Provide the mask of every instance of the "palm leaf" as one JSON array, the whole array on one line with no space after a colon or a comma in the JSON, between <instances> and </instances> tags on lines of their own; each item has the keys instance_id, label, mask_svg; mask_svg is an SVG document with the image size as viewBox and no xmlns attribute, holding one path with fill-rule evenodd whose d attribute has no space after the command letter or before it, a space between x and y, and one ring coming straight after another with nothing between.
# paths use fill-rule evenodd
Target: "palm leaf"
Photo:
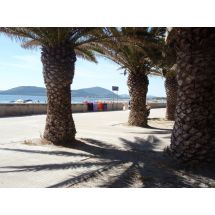
<instances>
[{"instance_id":1,"label":"palm leaf","mask_svg":"<svg viewBox=\"0 0 215 215\"><path fill-rule=\"evenodd\" d=\"M81 47L77 47L75 48L75 52L77 56L77 57L82 58L91 62L98 63L94 53L93 52L93 51L86 48Z\"/></svg>"}]
</instances>

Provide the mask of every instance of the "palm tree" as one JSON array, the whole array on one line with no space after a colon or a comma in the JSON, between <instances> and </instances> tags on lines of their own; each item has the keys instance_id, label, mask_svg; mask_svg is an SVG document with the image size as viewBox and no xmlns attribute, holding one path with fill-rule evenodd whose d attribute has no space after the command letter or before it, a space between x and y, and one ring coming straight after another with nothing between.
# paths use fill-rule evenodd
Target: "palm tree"
<instances>
[{"instance_id":1,"label":"palm tree","mask_svg":"<svg viewBox=\"0 0 215 215\"><path fill-rule=\"evenodd\" d=\"M161 60L160 66L162 69L162 75L163 75L165 79L165 84L164 82L166 93L167 98L166 115L166 119L169 120L175 120L175 114L177 98L177 89L178 87L176 79L176 71L177 67L176 62L176 52L174 48L172 45L165 42L162 48L163 48L163 54Z\"/></svg>"},{"instance_id":2,"label":"palm tree","mask_svg":"<svg viewBox=\"0 0 215 215\"><path fill-rule=\"evenodd\" d=\"M174 47L173 48L171 44L165 43L167 42L163 40L163 42L160 47L162 51L162 55L160 55L160 59L156 62L158 62L156 66L158 66L150 73L153 75L157 76L161 76L165 78L164 86L165 86L167 102L166 111L166 119L169 120L174 120L175 118L175 113L177 98L177 90L176 71L177 66L176 63L176 53Z\"/></svg>"},{"instance_id":3,"label":"palm tree","mask_svg":"<svg viewBox=\"0 0 215 215\"><path fill-rule=\"evenodd\" d=\"M166 98L167 102L166 109L166 119L169 120L174 121L175 119L175 114L177 99L177 89L176 70L176 66L173 66L171 69L166 67L162 67L160 64L160 67L156 67L151 71L150 75L155 76L160 76L165 78L164 84L166 93Z\"/></svg>"},{"instance_id":4,"label":"palm tree","mask_svg":"<svg viewBox=\"0 0 215 215\"><path fill-rule=\"evenodd\" d=\"M131 108L128 121L129 125L145 127L147 126L146 94L147 95L149 81L148 80L148 76L151 70L155 64L156 58L162 54L159 48L160 44L161 29L157 28L116 28L112 34L115 35L113 39L103 43L100 47L103 55L116 63L120 65L120 68L125 70L128 74L128 79L127 83L129 89Z\"/></svg>"},{"instance_id":5,"label":"palm tree","mask_svg":"<svg viewBox=\"0 0 215 215\"><path fill-rule=\"evenodd\" d=\"M215 149L215 101L215 54L215 28L173 28L169 36L168 40L174 44L177 51L177 72L178 92L176 112L175 124L173 129L169 151L173 157L185 162L196 163L202 161L207 161L209 162L214 161Z\"/></svg>"},{"instance_id":6,"label":"palm tree","mask_svg":"<svg viewBox=\"0 0 215 215\"><path fill-rule=\"evenodd\" d=\"M167 98L166 115L166 119L174 121L175 119L175 114L177 99L177 87L178 87L176 78L176 74L175 67L174 69L166 71L163 71L165 79L165 84L164 82L166 93Z\"/></svg>"},{"instance_id":7,"label":"palm tree","mask_svg":"<svg viewBox=\"0 0 215 215\"><path fill-rule=\"evenodd\" d=\"M75 142L75 137L76 131L72 115L71 106L71 93L70 86L73 80L75 68L76 56L81 57L96 62L93 52L96 48L90 47L91 42L97 42L108 37L107 36L104 28L82 28L78 27L60 28L46 28L35 27L31 28L21 27L8 27L10 28L1 27L0 32L14 39L16 39L22 42L22 47L27 48L34 48L40 45L41 49L41 60L43 64L43 72L44 80L47 90L47 95L48 99L46 125L43 137L55 144L63 144Z\"/></svg>"}]
</instances>

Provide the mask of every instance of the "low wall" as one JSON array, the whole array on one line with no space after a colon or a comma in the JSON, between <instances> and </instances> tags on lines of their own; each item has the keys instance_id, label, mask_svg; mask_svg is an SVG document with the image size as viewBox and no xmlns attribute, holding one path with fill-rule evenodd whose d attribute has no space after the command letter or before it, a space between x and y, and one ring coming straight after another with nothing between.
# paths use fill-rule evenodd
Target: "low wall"
<instances>
[{"instance_id":1,"label":"low wall","mask_svg":"<svg viewBox=\"0 0 215 215\"><path fill-rule=\"evenodd\" d=\"M166 108L166 103L147 103L147 105L148 105L152 108L150 109L161 108Z\"/></svg>"},{"instance_id":2,"label":"low wall","mask_svg":"<svg viewBox=\"0 0 215 215\"><path fill-rule=\"evenodd\" d=\"M45 104L0 104L0 117L13 116L29 115L44 114L46 113L46 109L47 105Z\"/></svg>"},{"instance_id":3,"label":"low wall","mask_svg":"<svg viewBox=\"0 0 215 215\"><path fill-rule=\"evenodd\" d=\"M124 104L122 103L108 103L107 106L107 111L122 110L123 110Z\"/></svg>"},{"instance_id":4,"label":"low wall","mask_svg":"<svg viewBox=\"0 0 215 215\"><path fill-rule=\"evenodd\" d=\"M47 106L47 104L0 104L0 117L14 116L33 115L42 114L46 114ZM87 104L71 104L73 113L75 113L88 112L88 108ZM110 104L112 103L108 104L107 105L107 111L123 110L124 103L118 103Z\"/></svg>"},{"instance_id":5,"label":"low wall","mask_svg":"<svg viewBox=\"0 0 215 215\"><path fill-rule=\"evenodd\" d=\"M149 105L151 109L160 108L166 108L166 103L152 103L148 102L150 103L147 102L147 105ZM128 108L128 102L126 103L124 103L124 107L123 108L124 110L128 110L129 106Z\"/></svg>"},{"instance_id":6,"label":"low wall","mask_svg":"<svg viewBox=\"0 0 215 215\"><path fill-rule=\"evenodd\" d=\"M14 116L33 115L42 114L46 114L47 104L0 104L0 117ZM107 111L126 110L127 110L128 104L126 103L108 103L107 106ZM87 104L71 104L73 113L75 113L88 112L88 108ZM152 109L155 108L164 108L166 107L166 103L148 103L148 104Z\"/></svg>"},{"instance_id":7,"label":"low wall","mask_svg":"<svg viewBox=\"0 0 215 215\"><path fill-rule=\"evenodd\" d=\"M88 110L87 104L72 104L72 112L74 113L87 112Z\"/></svg>"}]
</instances>

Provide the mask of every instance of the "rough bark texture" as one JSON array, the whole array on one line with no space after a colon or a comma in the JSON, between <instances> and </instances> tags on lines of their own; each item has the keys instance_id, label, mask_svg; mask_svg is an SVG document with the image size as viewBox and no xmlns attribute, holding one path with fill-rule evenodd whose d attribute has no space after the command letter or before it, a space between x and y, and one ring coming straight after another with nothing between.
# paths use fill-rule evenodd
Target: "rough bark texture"
<instances>
[{"instance_id":1,"label":"rough bark texture","mask_svg":"<svg viewBox=\"0 0 215 215\"><path fill-rule=\"evenodd\" d=\"M215 28L176 28L177 50L177 59L178 71L177 75L178 87L178 92L175 123L172 135L171 142L170 151L173 156L181 161L184 161L190 163L196 163L204 161L210 162L214 161L215 149Z\"/></svg>"},{"instance_id":2,"label":"rough bark texture","mask_svg":"<svg viewBox=\"0 0 215 215\"><path fill-rule=\"evenodd\" d=\"M144 127L148 126L147 125L147 118L146 101L146 97L148 89L148 84L149 84L147 75L144 74L144 72L137 72L135 73L129 72L128 79L128 85L130 97L130 112L128 121L129 125Z\"/></svg>"},{"instance_id":3,"label":"rough bark texture","mask_svg":"<svg viewBox=\"0 0 215 215\"><path fill-rule=\"evenodd\" d=\"M175 120L175 112L177 100L177 83L176 76L172 75L167 75L165 79L165 86L167 98L166 118L168 120Z\"/></svg>"},{"instance_id":4,"label":"rough bark texture","mask_svg":"<svg viewBox=\"0 0 215 215\"><path fill-rule=\"evenodd\" d=\"M63 44L58 46L52 47L42 47L42 55L41 57L43 65L43 74L45 83L47 90L48 103L47 108L47 113L46 124L44 134L44 138L54 143L60 145L64 144L68 144L74 141L75 139L76 130L72 116L71 103L71 93L70 86L72 82L74 75L74 66L76 59L75 53L69 44Z\"/></svg>"}]
</instances>

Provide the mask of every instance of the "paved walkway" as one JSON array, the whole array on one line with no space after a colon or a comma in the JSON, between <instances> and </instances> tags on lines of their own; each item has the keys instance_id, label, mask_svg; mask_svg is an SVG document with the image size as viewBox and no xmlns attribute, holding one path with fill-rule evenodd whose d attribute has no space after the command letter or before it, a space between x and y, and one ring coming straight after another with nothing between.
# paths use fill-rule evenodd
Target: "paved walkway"
<instances>
[{"instance_id":1,"label":"paved walkway","mask_svg":"<svg viewBox=\"0 0 215 215\"><path fill-rule=\"evenodd\" d=\"M163 156L162 150L170 144L170 135L173 122L169 121L161 120L165 115L165 109L152 109L149 122L150 128L140 128L127 126L128 111L103 112L93 113L82 113L74 114L74 118L77 130L77 137L81 142L74 147L69 148L37 144L37 140L43 132L45 121L45 115L35 116L0 118L0 129L1 133L0 144L0 187L194 187L205 187L214 186L214 180L207 177L196 178L192 174L192 179L183 173L183 169L175 172L169 164L167 159Z\"/></svg>"}]
</instances>

